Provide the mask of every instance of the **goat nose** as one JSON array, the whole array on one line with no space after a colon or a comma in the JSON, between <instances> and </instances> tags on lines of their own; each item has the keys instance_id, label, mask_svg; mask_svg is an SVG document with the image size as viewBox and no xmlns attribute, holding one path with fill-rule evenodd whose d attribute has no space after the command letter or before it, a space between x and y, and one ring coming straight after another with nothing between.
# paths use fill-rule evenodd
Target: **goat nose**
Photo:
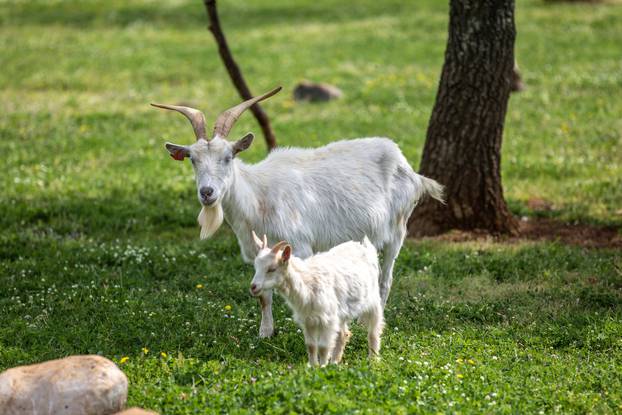
<instances>
[{"instance_id":1,"label":"goat nose","mask_svg":"<svg viewBox=\"0 0 622 415\"><path fill-rule=\"evenodd\" d=\"M201 196L204 197L209 197L213 194L214 190L213 188L209 186L204 186L206 187L201 187L200 192Z\"/></svg>"},{"instance_id":2,"label":"goat nose","mask_svg":"<svg viewBox=\"0 0 622 415\"><path fill-rule=\"evenodd\" d=\"M251 290L254 291L256 291L257 287L257 286L256 284L252 284L251 286Z\"/></svg>"}]
</instances>

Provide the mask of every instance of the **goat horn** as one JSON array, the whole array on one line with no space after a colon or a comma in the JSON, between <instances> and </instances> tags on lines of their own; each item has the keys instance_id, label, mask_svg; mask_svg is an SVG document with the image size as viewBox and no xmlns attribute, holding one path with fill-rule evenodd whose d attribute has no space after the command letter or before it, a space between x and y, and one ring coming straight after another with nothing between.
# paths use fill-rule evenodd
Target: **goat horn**
<instances>
[{"instance_id":1,"label":"goat horn","mask_svg":"<svg viewBox=\"0 0 622 415\"><path fill-rule=\"evenodd\" d=\"M283 247L286 245L288 245L288 242L284 241L280 241L272 247L271 252L275 254Z\"/></svg>"},{"instance_id":2,"label":"goat horn","mask_svg":"<svg viewBox=\"0 0 622 415\"><path fill-rule=\"evenodd\" d=\"M252 236L256 245L261 249L265 248L265 246L263 242L257 235L253 229L252 232Z\"/></svg>"},{"instance_id":3,"label":"goat horn","mask_svg":"<svg viewBox=\"0 0 622 415\"><path fill-rule=\"evenodd\" d=\"M268 242L266 234L264 234L263 237L263 248L267 248L268 246Z\"/></svg>"},{"instance_id":4,"label":"goat horn","mask_svg":"<svg viewBox=\"0 0 622 415\"><path fill-rule=\"evenodd\" d=\"M214 136L218 135L222 138L226 138L235 123L245 110L251 107L255 104L274 95L282 89L281 85L271 91L259 96L249 99L227 110L219 115L214 126Z\"/></svg>"},{"instance_id":5,"label":"goat horn","mask_svg":"<svg viewBox=\"0 0 622 415\"><path fill-rule=\"evenodd\" d=\"M200 111L196 109L188 107L182 106L170 105L158 104L152 103L151 105L155 107L171 110L177 111L184 115L191 123L197 140L202 139L206 139L206 130L205 126L206 124L204 114Z\"/></svg>"}]
</instances>

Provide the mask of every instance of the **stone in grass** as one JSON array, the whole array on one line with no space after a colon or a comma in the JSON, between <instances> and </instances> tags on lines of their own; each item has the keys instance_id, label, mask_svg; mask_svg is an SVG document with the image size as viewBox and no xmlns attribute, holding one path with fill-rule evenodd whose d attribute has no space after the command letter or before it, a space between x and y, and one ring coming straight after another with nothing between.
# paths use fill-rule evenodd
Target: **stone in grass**
<instances>
[{"instance_id":1,"label":"stone in grass","mask_svg":"<svg viewBox=\"0 0 622 415\"><path fill-rule=\"evenodd\" d=\"M114 415L158 415L157 413L139 408L131 408L124 411L120 412Z\"/></svg>"},{"instance_id":2,"label":"stone in grass","mask_svg":"<svg viewBox=\"0 0 622 415\"><path fill-rule=\"evenodd\" d=\"M340 98L343 94L341 90L335 86L322 83L316 83L308 81L301 81L295 88L293 92L293 96L296 101L323 102Z\"/></svg>"},{"instance_id":3,"label":"stone in grass","mask_svg":"<svg viewBox=\"0 0 622 415\"><path fill-rule=\"evenodd\" d=\"M128 384L126 376L112 361L97 355L87 355L85 356L74 356L33 365L16 367L0 373L0 406L2 415L106 415L113 414L123 409L126 401Z\"/></svg>"}]
</instances>

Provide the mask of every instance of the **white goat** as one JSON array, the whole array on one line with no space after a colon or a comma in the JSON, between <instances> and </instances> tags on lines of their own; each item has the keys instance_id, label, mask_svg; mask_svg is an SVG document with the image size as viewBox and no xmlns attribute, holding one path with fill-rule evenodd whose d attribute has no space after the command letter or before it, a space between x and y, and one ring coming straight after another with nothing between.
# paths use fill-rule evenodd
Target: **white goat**
<instances>
[{"instance_id":1,"label":"white goat","mask_svg":"<svg viewBox=\"0 0 622 415\"><path fill-rule=\"evenodd\" d=\"M325 251L343 242L362 239L366 234L383 257L380 281L380 292L383 303L386 303L392 281L393 266L406 234L407 222L417 202L426 194L442 202L442 186L433 180L415 173L395 143L387 138L368 138L338 141L316 149L287 148L274 150L260 163L250 166L234 156L248 148L254 137L250 133L234 143L225 139L234 123L244 110L278 92L279 88L265 94L242 103L222 113L217 119L212 139L207 140L205 128L205 118L202 112L188 107L154 104L155 106L180 112L191 121L197 140L194 144L187 146L166 143L166 147L174 159L179 160L189 157L194 168L199 200L203 206L198 219L201 226L201 238L207 238L215 232L225 219L236 234L244 261L251 264L258 253L250 233L253 229L268 236L269 241L287 240L292 246L296 256L306 258L317 252ZM273 335L272 294L268 289L260 297L262 312L260 337Z\"/></svg>"},{"instance_id":2,"label":"white goat","mask_svg":"<svg viewBox=\"0 0 622 415\"><path fill-rule=\"evenodd\" d=\"M262 242L253 231L253 235L259 251L254 261L255 272L250 289L252 295L257 296L266 290L275 289L286 301L293 312L294 319L303 330L310 365L325 365L330 361L339 363L350 334L348 325L353 319L357 319L367 326L369 358L379 356L381 334L384 324L383 310L378 283L379 271L378 252L366 236L362 243L352 241L340 244L328 251L303 259L291 255L291 247L286 241L279 242L270 249L265 234Z\"/></svg>"}]
</instances>

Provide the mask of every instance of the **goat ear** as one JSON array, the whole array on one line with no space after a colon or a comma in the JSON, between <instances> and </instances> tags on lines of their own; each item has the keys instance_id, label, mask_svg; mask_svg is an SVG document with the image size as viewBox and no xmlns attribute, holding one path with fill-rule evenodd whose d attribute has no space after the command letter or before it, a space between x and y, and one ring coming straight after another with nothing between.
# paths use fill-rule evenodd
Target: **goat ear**
<instances>
[{"instance_id":1,"label":"goat ear","mask_svg":"<svg viewBox=\"0 0 622 415\"><path fill-rule=\"evenodd\" d=\"M237 141L233 144L233 154L234 156L240 152L246 150L251 144L254 138L254 136L252 133L248 133L242 138Z\"/></svg>"},{"instance_id":2,"label":"goat ear","mask_svg":"<svg viewBox=\"0 0 622 415\"><path fill-rule=\"evenodd\" d=\"M252 236L255 243L259 251L260 250L264 248L264 244L262 240L257 236L254 230L252 232Z\"/></svg>"},{"instance_id":3,"label":"goat ear","mask_svg":"<svg viewBox=\"0 0 622 415\"><path fill-rule=\"evenodd\" d=\"M291 256L291 245L287 244L283 249L281 254L280 261L284 263L287 263L289 260Z\"/></svg>"},{"instance_id":4,"label":"goat ear","mask_svg":"<svg viewBox=\"0 0 622 415\"><path fill-rule=\"evenodd\" d=\"M189 157L189 148L185 146L182 146L167 142L165 145L166 148L169 152L172 158L176 160L182 161L185 157Z\"/></svg>"}]
</instances>

